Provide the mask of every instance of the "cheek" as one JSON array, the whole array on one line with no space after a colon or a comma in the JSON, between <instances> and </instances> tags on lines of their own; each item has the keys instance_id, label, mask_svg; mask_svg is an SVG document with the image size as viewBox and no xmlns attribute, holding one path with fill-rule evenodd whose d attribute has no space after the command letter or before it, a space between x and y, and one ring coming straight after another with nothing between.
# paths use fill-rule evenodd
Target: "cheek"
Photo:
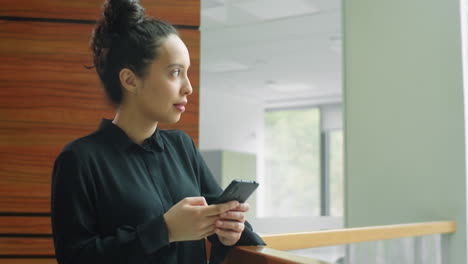
<instances>
[{"instance_id":1,"label":"cheek","mask_svg":"<svg viewBox=\"0 0 468 264\"><path fill-rule=\"evenodd\" d=\"M147 82L143 89L143 91L141 95L140 96L140 100L144 102L144 104L149 105L153 108L155 107L160 108L165 108L170 102L170 96L165 88L165 84L161 82L154 81L152 82Z\"/></svg>"}]
</instances>

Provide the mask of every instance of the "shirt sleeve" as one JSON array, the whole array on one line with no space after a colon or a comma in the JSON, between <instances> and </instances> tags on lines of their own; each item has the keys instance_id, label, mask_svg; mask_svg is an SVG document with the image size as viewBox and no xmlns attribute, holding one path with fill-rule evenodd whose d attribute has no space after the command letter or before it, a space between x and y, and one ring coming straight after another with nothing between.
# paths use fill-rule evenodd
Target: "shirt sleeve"
<instances>
[{"instance_id":1,"label":"shirt sleeve","mask_svg":"<svg viewBox=\"0 0 468 264\"><path fill-rule=\"evenodd\" d=\"M193 155L197 173L200 181L201 194L204 196L208 204L211 204L223 191L216 181L198 149L192 139L187 135L190 141L190 144L194 154ZM219 241L218 236L215 234L207 238L212 243L212 247L210 259L210 264L221 263L231 247L226 246ZM244 230L238 242L233 246L262 245L266 245L259 235L254 232L252 226L246 220Z\"/></svg>"},{"instance_id":2,"label":"shirt sleeve","mask_svg":"<svg viewBox=\"0 0 468 264\"><path fill-rule=\"evenodd\" d=\"M99 232L97 219L99 214L95 206L95 189L89 169L81 163L75 152L69 149L62 152L55 161L52 177L51 210L53 234L56 256L59 264L72 264L77 263L98 264L121 264L148 263L159 259L163 262L174 254L173 248L169 245L167 228L162 215L154 218L148 222L137 226L121 226L112 234L103 234Z\"/></svg>"}]
</instances>

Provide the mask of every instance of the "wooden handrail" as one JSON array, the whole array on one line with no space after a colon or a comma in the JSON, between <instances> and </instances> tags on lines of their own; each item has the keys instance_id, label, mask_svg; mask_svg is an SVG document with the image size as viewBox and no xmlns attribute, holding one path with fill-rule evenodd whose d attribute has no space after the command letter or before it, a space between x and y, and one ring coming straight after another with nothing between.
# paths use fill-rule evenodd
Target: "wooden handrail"
<instances>
[{"instance_id":1,"label":"wooden handrail","mask_svg":"<svg viewBox=\"0 0 468 264\"><path fill-rule=\"evenodd\" d=\"M442 221L438 222L433 222L406 224L353 228L349 228L333 230L327 230L314 232L296 233L290 233L266 235L262 235L262 238L266 243L269 248L280 250L289 250L329 246L344 244L348 244L369 241L382 240L426 235L437 234L452 233L456 231L456 223L453 221Z\"/></svg>"},{"instance_id":2,"label":"wooden handrail","mask_svg":"<svg viewBox=\"0 0 468 264\"><path fill-rule=\"evenodd\" d=\"M225 260L222 264L236 264L240 263L247 264L253 263L258 264L331 264L333 263L313 259L289 253L284 251L276 250L271 248L259 246L241 246L232 249L229 253Z\"/></svg>"},{"instance_id":3,"label":"wooden handrail","mask_svg":"<svg viewBox=\"0 0 468 264\"><path fill-rule=\"evenodd\" d=\"M453 221L440 221L438 222L432 222L405 224L351 228L300 233L273 234L269 235L261 235L262 239L266 242L267 246L239 246L231 249L223 264L230 264L239 263L248 264L252 263L259 264L290 264L294 263L307 264L330 264L330 263L296 255L283 250L290 250L328 246L357 243L361 242L392 239L437 234L444 234L456 232L456 223Z\"/></svg>"}]
</instances>

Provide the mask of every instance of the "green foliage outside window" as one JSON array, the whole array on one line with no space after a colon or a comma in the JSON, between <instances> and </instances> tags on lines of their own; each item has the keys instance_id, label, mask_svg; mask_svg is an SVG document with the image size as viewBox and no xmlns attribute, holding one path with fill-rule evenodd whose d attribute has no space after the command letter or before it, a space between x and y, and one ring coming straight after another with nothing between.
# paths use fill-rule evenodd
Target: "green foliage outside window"
<instances>
[{"instance_id":1,"label":"green foliage outside window","mask_svg":"<svg viewBox=\"0 0 468 264\"><path fill-rule=\"evenodd\" d=\"M282 217L315 216L320 215L320 112L318 108L265 112L264 181L264 211L266 217L278 216Z\"/></svg>"}]
</instances>

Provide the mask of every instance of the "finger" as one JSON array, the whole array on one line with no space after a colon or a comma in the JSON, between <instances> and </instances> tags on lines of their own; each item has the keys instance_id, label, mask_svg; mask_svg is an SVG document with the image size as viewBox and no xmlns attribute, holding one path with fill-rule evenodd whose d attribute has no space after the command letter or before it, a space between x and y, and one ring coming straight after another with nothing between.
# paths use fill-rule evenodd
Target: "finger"
<instances>
[{"instance_id":1,"label":"finger","mask_svg":"<svg viewBox=\"0 0 468 264\"><path fill-rule=\"evenodd\" d=\"M204 197L187 197L183 199L183 200L190 205L195 206L206 206L208 205Z\"/></svg>"},{"instance_id":2,"label":"finger","mask_svg":"<svg viewBox=\"0 0 468 264\"><path fill-rule=\"evenodd\" d=\"M224 220L234 220L240 222L245 222L245 216L244 212L238 211L229 211L220 215L220 218Z\"/></svg>"},{"instance_id":3,"label":"finger","mask_svg":"<svg viewBox=\"0 0 468 264\"><path fill-rule=\"evenodd\" d=\"M236 221L228 221L218 220L215 222L215 226L217 229L230 230L234 232L241 233L244 229L244 224Z\"/></svg>"},{"instance_id":4,"label":"finger","mask_svg":"<svg viewBox=\"0 0 468 264\"><path fill-rule=\"evenodd\" d=\"M238 211L245 212L249 211L250 207L251 206L247 203L240 203L238 207L234 209L234 211Z\"/></svg>"},{"instance_id":5,"label":"finger","mask_svg":"<svg viewBox=\"0 0 468 264\"><path fill-rule=\"evenodd\" d=\"M230 201L230 202L219 204L210 205L204 208L202 208L204 215L207 216L219 215L227 211L232 210L237 207L239 206L239 202L235 201Z\"/></svg>"},{"instance_id":6,"label":"finger","mask_svg":"<svg viewBox=\"0 0 468 264\"><path fill-rule=\"evenodd\" d=\"M230 230L226 230L218 228L217 229L216 227L215 232L218 236L222 237L227 240L232 241L238 241L240 237L240 233L234 232Z\"/></svg>"}]
</instances>

